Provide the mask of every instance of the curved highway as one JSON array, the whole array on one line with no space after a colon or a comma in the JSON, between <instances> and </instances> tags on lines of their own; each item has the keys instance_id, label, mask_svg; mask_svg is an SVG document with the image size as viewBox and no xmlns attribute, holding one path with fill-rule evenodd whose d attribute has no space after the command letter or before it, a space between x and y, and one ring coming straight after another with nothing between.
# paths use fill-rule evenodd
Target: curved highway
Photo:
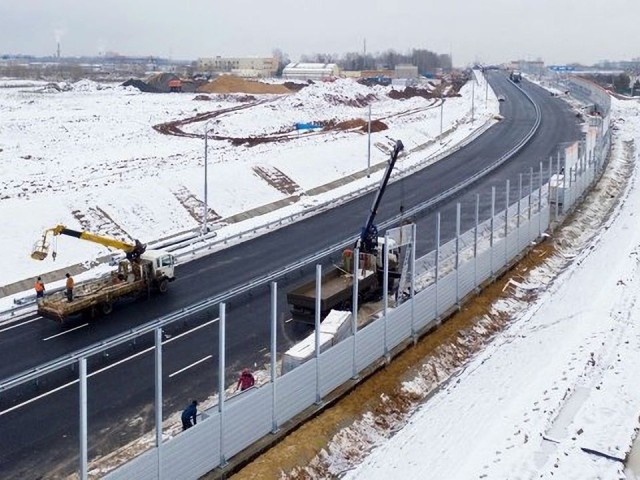
<instances>
[{"instance_id":1,"label":"curved highway","mask_svg":"<svg viewBox=\"0 0 640 480\"><path fill-rule=\"evenodd\" d=\"M115 311L112 318L97 320L85 326L80 320L62 329L52 321L40 320L9 330L0 329L0 347L5 361L0 364L1 379L91 344L175 310L224 292L263 274L273 271L358 233L372 201L371 194L324 213L201 259L180 266L169 294L154 301L133 303ZM77 385L71 385L45 397L30 401L34 397L77 378L77 373L69 370L42 379L38 385L26 385L0 397L0 460L4 478L37 477L37 472L56 467L62 472L73 471L77 465ZM149 336L89 360L89 372L97 372L89 381L89 412L90 456L107 452L149 430L153 421L153 355L146 351L153 343ZM500 72L489 75L493 89L507 98L501 105L502 121L469 145L443 160L391 185L385 195L378 216L378 221L383 221L452 187L487 166L515 146L535 123L535 110L529 101ZM481 218L488 218L491 187L496 186L499 201L504 198L505 179L511 179L511 200L517 197L518 176L533 167L538 182L539 162L554 154L561 143L578 140L580 135L575 116L565 103L532 84L523 81L522 86L541 108L542 122L537 133L521 151L502 166L464 191L415 218L419 238L418 255L433 249L434 211L443 211L442 240L451 238L455 230L455 203L462 202L464 229L469 228L475 209L475 194L481 193ZM203 399L217 392L217 323L210 320L217 316L217 308L164 329L168 342L164 347L164 391L165 415L182 409L192 397ZM268 360L269 330L269 286L263 286L227 303L227 378L230 383L238 370L245 366L260 366ZM284 351L304 333L285 324L289 309L285 302L286 291L294 285L313 277L313 265L279 280L279 352Z\"/></svg>"}]
</instances>

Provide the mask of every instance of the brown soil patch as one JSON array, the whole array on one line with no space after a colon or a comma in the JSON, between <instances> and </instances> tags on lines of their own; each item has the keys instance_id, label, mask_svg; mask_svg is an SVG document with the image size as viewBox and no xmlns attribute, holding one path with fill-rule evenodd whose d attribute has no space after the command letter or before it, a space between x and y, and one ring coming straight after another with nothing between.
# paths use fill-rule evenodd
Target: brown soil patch
<instances>
[{"instance_id":1,"label":"brown soil patch","mask_svg":"<svg viewBox=\"0 0 640 480\"><path fill-rule=\"evenodd\" d=\"M231 75L222 75L211 82L200 86L197 91L205 93L239 93L262 94L289 94L293 92L283 85L279 84L268 84L260 82L247 80Z\"/></svg>"},{"instance_id":2,"label":"brown soil patch","mask_svg":"<svg viewBox=\"0 0 640 480\"><path fill-rule=\"evenodd\" d=\"M301 90L307 86L313 83L314 82L306 83L298 83L286 81L283 85L289 90L293 92L297 92Z\"/></svg>"},{"instance_id":3,"label":"brown soil patch","mask_svg":"<svg viewBox=\"0 0 640 480\"><path fill-rule=\"evenodd\" d=\"M197 223L204 223L204 202L200 200L189 190L183 186L172 193L190 215ZM207 211L207 220L211 222L217 221L221 218L220 215L208 206Z\"/></svg>"},{"instance_id":4,"label":"brown soil patch","mask_svg":"<svg viewBox=\"0 0 640 480\"><path fill-rule=\"evenodd\" d=\"M326 122L323 129L324 131L328 131L343 130L341 131L356 129L366 133L368 130L368 122L363 119L354 119L336 123L334 122ZM373 133L383 131L388 129L388 126L380 120L372 120L371 125L371 132Z\"/></svg>"},{"instance_id":5,"label":"brown soil patch","mask_svg":"<svg viewBox=\"0 0 640 480\"><path fill-rule=\"evenodd\" d=\"M281 192L287 195L291 195L302 191L301 187L289 177L277 168L270 166L263 166L259 165L253 167L253 171L262 179Z\"/></svg>"},{"instance_id":6,"label":"brown soil patch","mask_svg":"<svg viewBox=\"0 0 640 480\"><path fill-rule=\"evenodd\" d=\"M392 89L388 94L389 97L395 100L407 99L412 98L418 96L428 99L439 97L440 95L434 91L426 89L408 86L403 90L398 90Z\"/></svg>"}]
</instances>

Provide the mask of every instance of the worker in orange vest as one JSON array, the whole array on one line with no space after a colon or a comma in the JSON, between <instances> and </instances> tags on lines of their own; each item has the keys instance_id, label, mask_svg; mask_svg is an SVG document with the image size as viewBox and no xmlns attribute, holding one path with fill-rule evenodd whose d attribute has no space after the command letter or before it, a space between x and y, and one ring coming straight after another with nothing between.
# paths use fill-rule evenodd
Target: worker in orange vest
<instances>
[{"instance_id":1,"label":"worker in orange vest","mask_svg":"<svg viewBox=\"0 0 640 480\"><path fill-rule=\"evenodd\" d=\"M44 284L41 279L41 277L37 277L37 279L35 283L34 288L36 292L36 300L38 301L44 297L45 288Z\"/></svg>"},{"instance_id":2,"label":"worker in orange vest","mask_svg":"<svg viewBox=\"0 0 640 480\"><path fill-rule=\"evenodd\" d=\"M71 277L69 273L66 273L66 294L68 302L71 302L73 299L73 295L74 281L72 277Z\"/></svg>"}]
</instances>

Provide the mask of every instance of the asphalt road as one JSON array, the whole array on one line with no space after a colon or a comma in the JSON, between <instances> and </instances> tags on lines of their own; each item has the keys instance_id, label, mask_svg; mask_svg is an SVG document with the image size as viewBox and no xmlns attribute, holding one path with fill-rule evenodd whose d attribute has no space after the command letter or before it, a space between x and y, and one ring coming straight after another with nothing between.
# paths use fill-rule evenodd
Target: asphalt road
<instances>
[{"instance_id":1,"label":"asphalt road","mask_svg":"<svg viewBox=\"0 0 640 480\"><path fill-rule=\"evenodd\" d=\"M178 279L166 297L123 305L108 319L97 320L85 327L81 320L67 326L68 333L50 338L63 332L55 323L42 319L5 332L0 329L0 348L4 360L0 366L0 379L91 344L162 315L223 292L250 279L272 271L357 233L365 220L372 201L371 194L330 211L199 260L181 265L177 272ZM121 347L89 361L89 372L110 368L90 378L89 386L89 426L91 455L105 453L148 430L153 422L153 358L151 353L141 353L131 361L126 358L151 346L151 337ZM41 471L73 471L77 466L77 385L72 385L0 416L0 468L3 478L35 478ZM519 91L500 73L493 73L490 78L494 90L508 99L500 105L504 120L471 144L444 160L390 186L383 200L378 217L381 222L457 184L511 149L529 131L535 120L535 110ZM543 110L539 132L522 151L499 169L455 197L414 218L418 229L418 254L432 250L434 243L435 210L443 213L442 240L451 239L455 228L455 204L460 201L463 211L463 230L471 226L475 210L475 195L481 194L481 218L488 218L491 186L497 187L498 206L504 199L505 179L511 179L511 200L516 198L519 175L533 167L538 181L539 163L554 154L559 144L580 138L575 117L564 103L541 89L525 82L523 86ZM217 308L165 329L166 337L172 339L164 348L164 402L167 415L185 407L192 397L202 399L217 391L217 323L211 323L189 334L189 330L217 316ZM268 287L264 286L227 303L227 380L231 382L238 370L245 366L262 365L268 357L269 331ZM288 309L284 299L287 290L313 276L313 265L303 271L279 279L279 350L283 351L306 332L285 323ZM60 385L74 381L78 373L69 370L45 378L37 385L28 385L0 398L0 412ZM196 362L202 362L183 373L179 370ZM132 424L133 416L141 419Z\"/></svg>"}]
</instances>

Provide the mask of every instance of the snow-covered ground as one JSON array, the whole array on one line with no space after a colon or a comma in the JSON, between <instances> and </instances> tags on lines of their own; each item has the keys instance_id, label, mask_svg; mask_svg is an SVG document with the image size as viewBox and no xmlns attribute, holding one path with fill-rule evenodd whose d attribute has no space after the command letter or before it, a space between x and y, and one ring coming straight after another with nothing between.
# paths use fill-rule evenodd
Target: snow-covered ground
<instances>
[{"instance_id":1,"label":"snow-covered ground","mask_svg":"<svg viewBox=\"0 0 640 480\"><path fill-rule=\"evenodd\" d=\"M624 471L624 462L640 425L640 382L636 381L640 363L640 235L638 224L640 197L634 145L640 142L640 103L613 100L612 113L616 131L612 160L599 186L592 192L571 223L556 234L554 255L517 282L510 283L509 295L493 304L490 316L508 318L508 326L460 369L445 370L440 363L427 362L415 370L413 379L405 382L402 390L421 399L440 382L441 389L394 426L370 413L339 434L306 472L314 478L318 471L335 475L350 469L345 478L378 479L396 478L419 479L526 479L531 478L588 479L636 478L633 471ZM374 449L358 468L353 466L372 445ZM474 341L461 333L458 342ZM399 419L397 409L389 418ZM479 339L487 333L476 330Z\"/></svg>"},{"instance_id":2,"label":"snow-covered ground","mask_svg":"<svg viewBox=\"0 0 640 480\"><path fill-rule=\"evenodd\" d=\"M60 224L118 238L148 242L199 228L202 218L204 191L202 138L164 135L151 128L161 123L190 118L200 114L247 105L227 95L210 95L211 101L194 101L195 94L147 94L131 89L83 81L54 88L44 83L0 79L0 215L3 225L0 236L5 261L0 280L3 285L98 258L109 253L104 247L59 236L57 260L34 261L30 257L32 247L45 229ZM217 116L206 125L214 136L249 137L278 134L296 122L325 121L339 122L366 118L365 96L372 96L372 118L382 120L390 128L372 134L372 166L386 160L391 139L402 139L409 153L397 168L408 168L455 145L492 119L498 111L498 102L493 92L486 103L483 83L476 87L475 122L470 123L470 83L461 89L461 97L445 99L443 129L451 132L443 142L432 142L440 133L440 108L435 100L418 97L395 101L387 96L389 88L370 89L347 79L332 83L316 84L289 96L255 96L256 105ZM381 172L313 198L305 198L305 191L367 168L367 136L363 132L337 131L326 134L300 134L300 138L280 143L232 145L228 140L209 139L208 200L211 216L220 224L219 236L277 218L278 212L225 227L225 218L290 196L257 174L257 168L277 177L281 171L303 197L280 214L288 215L377 182ZM206 122L194 122L181 127L185 133L203 133Z\"/></svg>"}]
</instances>

